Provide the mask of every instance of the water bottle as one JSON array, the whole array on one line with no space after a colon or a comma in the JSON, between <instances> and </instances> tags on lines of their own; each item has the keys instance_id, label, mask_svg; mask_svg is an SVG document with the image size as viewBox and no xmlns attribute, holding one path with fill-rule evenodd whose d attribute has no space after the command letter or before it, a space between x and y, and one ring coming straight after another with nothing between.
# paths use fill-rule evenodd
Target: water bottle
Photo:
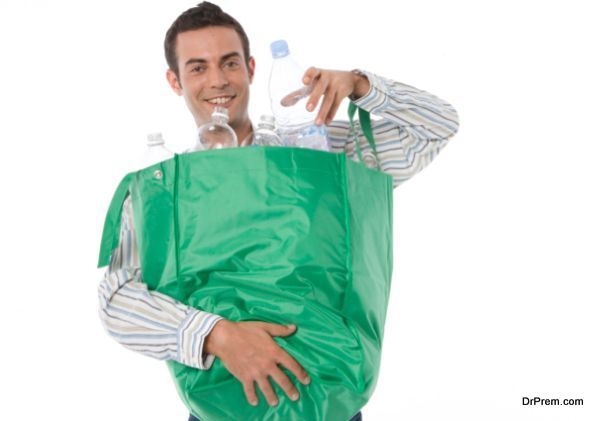
<instances>
[{"instance_id":1,"label":"water bottle","mask_svg":"<svg viewBox=\"0 0 600 421\"><path fill-rule=\"evenodd\" d=\"M192 149L192 151L237 147L237 137L235 132L228 124L229 115L227 109L223 107L215 107L211 116L211 121L198 128L198 136L196 144Z\"/></svg>"},{"instance_id":2,"label":"water bottle","mask_svg":"<svg viewBox=\"0 0 600 421\"><path fill-rule=\"evenodd\" d=\"M282 39L271 43L271 51L273 59L269 83L269 89L272 111L276 119L283 142L287 146L317 149L326 151L330 150L325 126L316 126L314 122L316 117L316 112L310 112L306 110L307 99L313 87L302 85L302 80L305 70L294 61L290 54L287 42Z\"/></svg>"},{"instance_id":3,"label":"water bottle","mask_svg":"<svg viewBox=\"0 0 600 421\"><path fill-rule=\"evenodd\" d=\"M268 115L262 115L259 122L258 127L254 134L254 138L253 145L260 146L284 146L283 142L280 136L277 134L275 126L275 117Z\"/></svg>"},{"instance_id":4,"label":"water bottle","mask_svg":"<svg viewBox=\"0 0 600 421\"><path fill-rule=\"evenodd\" d=\"M147 135L147 148L142 158L141 168L145 168L159 162L169 159L173 157L173 153L165 147L165 142L163 138L162 133L156 132L158 133L152 133Z\"/></svg>"}]
</instances>

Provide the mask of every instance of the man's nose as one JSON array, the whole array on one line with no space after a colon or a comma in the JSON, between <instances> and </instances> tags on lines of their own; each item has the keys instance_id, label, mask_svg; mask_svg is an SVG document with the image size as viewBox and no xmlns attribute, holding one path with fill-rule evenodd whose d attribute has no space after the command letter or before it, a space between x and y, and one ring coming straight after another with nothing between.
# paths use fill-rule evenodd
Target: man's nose
<instances>
[{"instance_id":1,"label":"man's nose","mask_svg":"<svg viewBox=\"0 0 600 421\"><path fill-rule=\"evenodd\" d=\"M218 68L214 68L209 71L209 83L212 88L223 88L229 84L226 74L219 66Z\"/></svg>"}]
</instances>

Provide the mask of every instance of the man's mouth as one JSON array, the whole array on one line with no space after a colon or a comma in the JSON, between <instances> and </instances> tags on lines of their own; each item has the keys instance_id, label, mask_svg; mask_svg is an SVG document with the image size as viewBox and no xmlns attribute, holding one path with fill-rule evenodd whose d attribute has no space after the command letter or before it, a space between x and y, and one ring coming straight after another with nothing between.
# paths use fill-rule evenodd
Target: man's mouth
<instances>
[{"instance_id":1,"label":"man's mouth","mask_svg":"<svg viewBox=\"0 0 600 421\"><path fill-rule=\"evenodd\" d=\"M217 106L228 106L235 97L236 96L220 96L212 98L204 100L206 101L210 104Z\"/></svg>"}]
</instances>

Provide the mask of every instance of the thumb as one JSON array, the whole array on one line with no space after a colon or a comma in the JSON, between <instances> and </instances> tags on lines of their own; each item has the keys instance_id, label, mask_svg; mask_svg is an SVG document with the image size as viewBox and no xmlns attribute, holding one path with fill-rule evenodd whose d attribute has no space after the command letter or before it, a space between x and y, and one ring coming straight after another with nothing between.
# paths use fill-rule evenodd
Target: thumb
<instances>
[{"instance_id":1,"label":"thumb","mask_svg":"<svg viewBox=\"0 0 600 421\"><path fill-rule=\"evenodd\" d=\"M295 332L297 326L293 325L282 325L270 323L265 323L265 330L272 336L278 336L283 337L288 336Z\"/></svg>"}]
</instances>

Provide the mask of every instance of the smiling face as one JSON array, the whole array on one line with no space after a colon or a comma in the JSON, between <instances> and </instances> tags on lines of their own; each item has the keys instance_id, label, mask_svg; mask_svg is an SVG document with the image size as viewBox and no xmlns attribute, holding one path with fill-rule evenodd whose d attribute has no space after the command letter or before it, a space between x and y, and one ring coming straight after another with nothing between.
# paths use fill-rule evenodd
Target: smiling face
<instances>
[{"instance_id":1,"label":"smiling face","mask_svg":"<svg viewBox=\"0 0 600 421\"><path fill-rule=\"evenodd\" d=\"M179 78L171 68L167 72L167 78L172 89L179 95L183 97L198 126L209 121L214 107L219 106L227 108L229 112L229 124L236 132L238 139L242 139L252 130L247 110L249 99L249 87L253 80L255 64L252 56L246 65L241 41L234 29L222 26L211 26L200 29L183 32L177 35L176 47Z\"/></svg>"}]
</instances>

